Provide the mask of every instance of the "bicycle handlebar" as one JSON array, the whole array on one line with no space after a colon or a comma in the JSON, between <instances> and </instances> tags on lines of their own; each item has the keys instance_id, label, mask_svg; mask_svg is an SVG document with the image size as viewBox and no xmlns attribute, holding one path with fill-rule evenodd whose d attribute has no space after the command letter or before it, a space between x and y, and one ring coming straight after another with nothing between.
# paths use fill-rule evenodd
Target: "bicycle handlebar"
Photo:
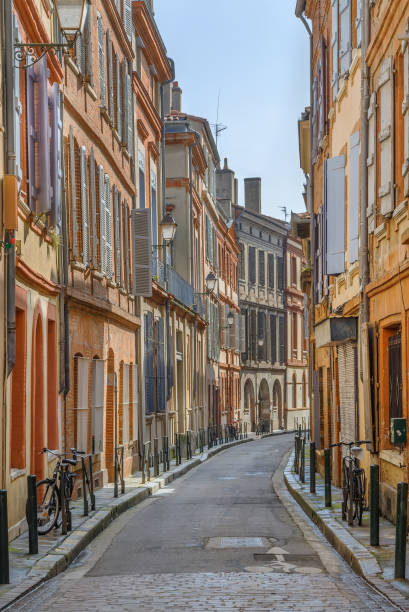
<instances>
[{"instance_id":1,"label":"bicycle handlebar","mask_svg":"<svg viewBox=\"0 0 409 612\"><path fill-rule=\"evenodd\" d=\"M86 453L86 451L79 451L79 450L75 448L71 448L70 450L72 454L77 455L75 454L81 455L85 455Z\"/></svg>"},{"instance_id":2,"label":"bicycle handlebar","mask_svg":"<svg viewBox=\"0 0 409 612\"><path fill-rule=\"evenodd\" d=\"M330 447L338 447L343 445L349 447L355 446L353 445L359 446L363 444L367 444L371 443L371 441L365 440L359 440L357 441L350 442L346 442L340 441L341 442L331 444Z\"/></svg>"}]
</instances>

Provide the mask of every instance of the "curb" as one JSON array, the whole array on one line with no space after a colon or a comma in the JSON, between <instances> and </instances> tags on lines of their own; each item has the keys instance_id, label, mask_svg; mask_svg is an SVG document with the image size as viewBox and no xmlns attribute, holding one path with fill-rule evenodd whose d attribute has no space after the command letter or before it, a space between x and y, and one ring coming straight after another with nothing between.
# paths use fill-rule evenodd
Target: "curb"
<instances>
[{"instance_id":1,"label":"curb","mask_svg":"<svg viewBox=\"0 0 409 612\"><path fill-rule=\"evenodd\" d=\"M295 478L291 470L294 455L293 451L283 473L283 478L289 492L305 513L320 530L327 540L358 575L364 579L376 590L401 610L408 610L408 599L396 588L381 577L382 570L374 556L341 525L338 520L332 517L330 510L319 510L313 507L301 493L301 487Z\"/></svg>"},{"instance_id":2,"label":"curb","mask_svg":"<svg viewBox=\"0 0 409 612\"><path fill-rule=\"evenodd\" d=\"M213 447L199 456L173 468L168 472L124 495L118 499L114 498L107 504L96 511L94 515L82 523L78 529L72 531L63 541L35 563L28 574L26 579L2 595L0 595L0 610L7 608L49 579L54 577L66 569L84 548L103 531L118 517L124 512L137 505L162 488L214 456L220 452L247 442L252 442L255 438L248 438L227 443L221 446Z\"/></svg>"}]
</instances>

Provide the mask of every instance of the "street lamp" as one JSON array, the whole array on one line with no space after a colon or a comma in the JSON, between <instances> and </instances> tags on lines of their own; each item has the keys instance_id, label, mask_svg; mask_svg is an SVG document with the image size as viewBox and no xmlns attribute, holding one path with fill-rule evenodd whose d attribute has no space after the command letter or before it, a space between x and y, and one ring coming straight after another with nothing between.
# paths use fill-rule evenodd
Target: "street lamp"
<instances>
[{"instance_id":1,"label":"street lamp","mask_svg":"<svg viewBox=\"0 0 409 612\"><path fill-rule=\"evenodd\" d=\"M162 232L162 237L165 244L169 243L173 241L175 236L177 225L173 217L168 213L166 213L159 224L161 228Z\"/></svg>"},{"instance_id":2,"label":"street lamp","mask_svg":"<svg viewBox=\"0 0 409 612\"><path fill-rule=\"evenodd\" d=\"M66 52L73 46L78 35L82 33L86 18L88 8L88 4L87 0L51 0L53 7L54 7L58 25L62 35L66 40L62 43L45 43L41 42L37 43L14 43L14 56L17 67L28 68L40 60L48 51L56 52L60 50ZM27 59L29 57L29 62L21 66L20 62ZM36 58L37 53L39 54Z\"/></svg>"},{"instance_id":3,"label":"street lamp","mask_svg":"<svg viewBox=\"0 0 409 612\"><path fill-rule=\"evenodd\" d=\"M231 311L229 311L227 318L227 322L230 327L233 325L234 321L234 313Z\"/></svg>"},{"instance_id":4,"label":"street lamp","mask_svg":"<svg viewBox=\"0 0 409 612\"><path fill-rule=\"evenodd\" d=\"M206 280L206 284L207 292L209 293L213 293L216 285L217 279L214 273L212 272L211 272L207 275Z\"/></svg>"}]
</instances>

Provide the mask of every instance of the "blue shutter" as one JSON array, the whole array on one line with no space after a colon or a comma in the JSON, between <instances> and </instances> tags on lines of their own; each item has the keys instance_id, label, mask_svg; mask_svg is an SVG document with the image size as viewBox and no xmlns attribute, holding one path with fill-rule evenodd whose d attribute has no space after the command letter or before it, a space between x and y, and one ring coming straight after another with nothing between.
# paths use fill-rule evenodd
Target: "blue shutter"
<instances>
[{"instance_id":1,"label":"blue shutter","mask_svg":"<svg viewBox=\"0 0 409 612\"><path fill-rule=\"evenodd\" d=\"M332 12L332 35L331 39L332 59L332 80L333 96L333 100L335 100L338 92L339 84L338 61L338 0L331 0Z\"/></svg>"},{"instance_id":2,"label":"blue shutter","mask_svg":"<svg viewBox=\"0 0 409 612\"><path fill-rule=\"evenodd\" d=\"M39 195L37 203L37 211L41 213L51 211L50 154L50 137L49 114L48 83L48 79L47 56L45 56L36 64L37 76L38 98L38 158L41 162L39 165Z\"/></svg>"},{"instance_id":3,"label":"blue shutter","mask_svg":"<svg viewBox=\"0 0 409 612\"><path fill-rule=\"evenodd\" d=\"M28 201L29 207L32 211L36 211L37 192L36 181L36 152L37 134L36 125L35 102L35 90L36 74L33 64L30 67L26 69L27 73L26 88L26 102L27 124L27 135L28 149L27 153L28 169Z\"/></svg>"},{"instance_id":4,"label":"blue shutter","mask_svg":"<svg viewBox=\"0 0 409 612\"><path fill-rule=\"evenodd\" d=\"M359 232L359 185L360 187L359 181L360 137L359 131L350 136L350 170L349 193L349 262L350 264L358 260Z\"/></svg>"},{"instance_id":5,"label":"blue shutter","mask_svg":"<svg viewBox=\"0 0 409 612\"><path fill-rule=\"evenodd\" d=\"M61 224L61 185L62 175L61 152L62 130L62 124L60 110L60 98L58 84L54 83L52 87L51 96L52 118L51 149L51 174L52 196L51 200L52 214L52 226L59 228Z\"/></svg>"},{"instance_id":6,"label":"blue shutter","mask_svg":"<svg viewBox=\"0 0 409 612\"><path fill-rule=\"evenodd\" d=\"M15 116L14 125L14 136L15 140L14 145L14 150L16 155L15 166L15 175L18 180L18 186L20 187L22 177L21 160L21 148L20 144L21 140L20 130L21 122L22 107L20 99L20 80L21 70L19 66L15 66L14 71L14 112ZM21 42L21 38L19 33L17 19L13 13L13 19L14 37L16 42Z\"/></svg>"},{"instance_id":7,"label":"blue shutter","mask_svg":"<svg viewBox=\"0 0 409 612\"><path fill-rule=\"evenodd\" d=\"M153 326L153 314L149 312L144 315L145 352L144 359L145 396L145 414L152 414L155 409L155 402L154 393L155 387L154 364L154 349Z\"/></svg>"},{"instance_id":8,"label":"blue shutter","mask_svg":"<svg viewBox=\"0 0 409 612\"><path fill-rule=\"evenodd\" d=\"M165 386L165 352L164 329L164 322L162 318L156 323L156 332L157 350L156 373L157 412L166 412Z\"/></svg>"},{"instance_id":9,"label":"blue shutter","mask_svg":"<svg viewBox=\"0 0 409 612\"><path fill-rule=\"evenodd\" d=\"M340 72L343 77L348 74L352 59L352 44L351 31L352 27L351 0L340 0L339 5L339 19L340 41L339 55L340 59Z\"/></svg>"},{"instance_id":10,"label":"blue shutter","mask_svg":"<svg viewBox=\"0 0 409 612\"><path fill-rule=\"evenodd\" d=\"M169 336L169 360L167 366L167 372L168 394L168 398L166 399L170 399L171 391L174 385L174 378L173 355L174 350L173 343L173 337L170 333Z\"/></svg>"},{"instance_id":11,"label":"blue shutter","mask_svg":"<svg viewBox=\"0 0 409 612\"><path fill-rule=\"evenodd\" d=\"M344 251L345 247L345 156L343 155L325 160L324 177L324 247L325 251L324 268L324 274L329 275L342 273L345 269L345 255Z\"/></svg>"}]
</instances>

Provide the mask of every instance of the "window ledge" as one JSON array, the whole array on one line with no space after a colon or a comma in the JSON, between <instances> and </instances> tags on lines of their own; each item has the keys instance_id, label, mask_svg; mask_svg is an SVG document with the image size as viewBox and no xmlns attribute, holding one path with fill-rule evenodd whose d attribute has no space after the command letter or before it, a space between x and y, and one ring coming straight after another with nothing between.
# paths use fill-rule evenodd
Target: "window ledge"
<instances>
[{"instance_id":1,"label":"window ledge","mask_svg":"<svg viewBox=\"0 0 409 612\"><path fill-rule=\"evenodd\" d=\"M85 271L87 268L87 266L81 262L74 260L72 260L71 263L71 267L76 270L81 271Z\"/></svg>"},{"instance_id":2,"label":"window ledge","mask_svg":"<svg viewBox=\"0 0 409 612\"><path fill-rule=\"evenodd\" d=\"M392 215L392 218L395 219L397 225L396 226L396 230L398 229L400 222L401 222L406 218L407 214L407 208L408 200L405 200L399 204L395 209Z\"/></svg>"},{"instance_id":3,"label":"window ledge","mask_svg":"<svg viewBox=\"0 0 409 612\"><path fill-rule=\"evenodd\" d=\"M110 279L107 279L107 286L111 288L117 288L118 286L115 282Z\"/></svg>"},{"instance_id":4,"label":"window ledge","mask_svg":"<svg viewBox=\"0 0 409 612\"><path fill-rule=\"evenodd\" d=\"M85 88L87 92L93 100L94 101L98 100L97 99L97 94L90 84L86 82L85 87Z\"/></svg>"},{"instance_id":5,"label":"window ledge","mask_svg":"<svg viewBox=\"0 0 409 612\"><path fill-rule=\"evenodd\" d=\"M24 469L12 468L10 471L10 481L13 481L17 479L22 476L26 475L26 469Z\"/></svg>"},{"instance_id":6,"label":"window ledge","mask_svg":"<svg viewBox=\"0 0 409 612\"><path fill-rule=\"evenodd\" d=\"M66 64L76 76L80 76L80 71L78 67L71 57L67 55L65 57L65 62Z\"/></svg>"},{"instance_id":7,"label":"window ledge","mask_svg":"<svg viewBox=\"0 0 409 612\"><path fill-rule=\"evenodd\" d=\"M98 280L103 280L105 278L103 273L99 271L95 270L93 270L92 273L92 277Z\"/></svg>"},{"instance_id":8,"label":"window ledge","mask_svg":"<svg viewBox=\"0 0 409 612\"><path fill-rule=\"evenodd\" d=\"M106 107L105 106L101 106L100 109L100 113L101 115L110 126L111 124L111 120Z\"/></svg>"}]
</instances>

